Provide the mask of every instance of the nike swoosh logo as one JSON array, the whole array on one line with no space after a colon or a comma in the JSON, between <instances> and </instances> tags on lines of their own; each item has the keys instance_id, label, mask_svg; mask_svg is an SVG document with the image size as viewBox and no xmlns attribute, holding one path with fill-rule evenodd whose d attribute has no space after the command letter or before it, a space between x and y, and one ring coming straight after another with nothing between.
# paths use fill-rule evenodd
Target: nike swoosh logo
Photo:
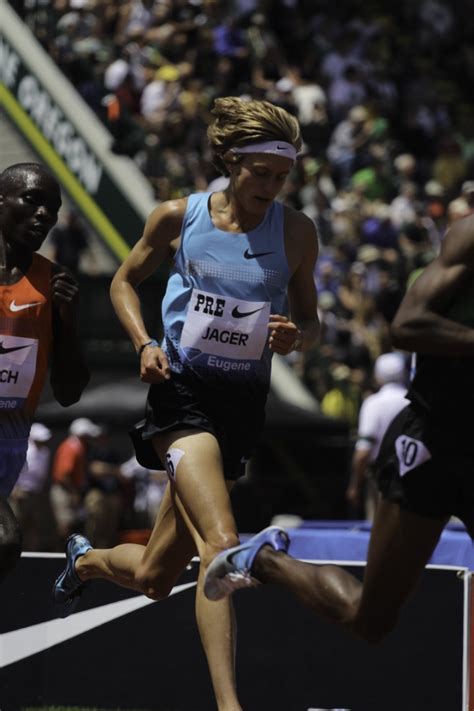
<instances>
[{"instance_id":1,"label":"nike swoosh logo","mask_svg":"<svg viewBox=\"0 0 474 711\"><path fill-rule=\"evenodd\" d=\"M0 355L5 354L23 349L29 347L31 347L31 344L26 345L22 346L12 347L8 348L3 346L3 342L0 342Z\"/></svg>"},{"instance_id":2,"label":"nike swoosh logo","mask_svg":"<svg viewBox=\"0 0 474 711\"><path fill-rule=\"evenodd\" d=\"M239 551L234 551L228 554L226 558L229 563L233 565L233 560L234 556L251 549L251 546L248 546L244 547L239 547Z\"/></svg>"},{"instance_id":3,"label":"nike swoosh logo","mask_svg":"<svg viewBox=\"0 0 474 711\"><path fill-rule=\"evenodd\" d=\"M276 148L279 150L286 150L286 147L277 145Z\"/></svg>"},{"instance_id":4,"label":"nike swoosh logo","mask_svg":"<svg viewBox=\"0 0 474 711\"><path fill-rule=\"evenodd\" d=\"M244 253L244 257L247 259L252 259L269 255L273 254L276 252L270 251L271 252L254 253L250 253L248 249L246 249Z\"/></svg>"},{"instance_id":5,"label":"nike swoosh logo","mask_svg":"<svg viewBox=\"0 0 474 711\"><path fill-rule=\"evenodd\" d=\"M13 300L10 305L10 309L12 312L16 312L33 307L39 305L43 302L35 302L24 304L17 305L14 300Z\"/></svg>"},{"instance_id":6,"label":"nike swoosh logo","mask_svg":"<svg viewBox=\"0 0 474 711\"><path fill-rule=\"evenodd\" d=\"M259 308L255 310L247 312L240 312L238 308L238 306L236 306L232 311L232 316L235 318L242 318L247 317L260 311L265 307L263 307Z\"/></svg>"},{"instance_id":7,"label":"nike swoosh logo","mask_svg":"<svg viewBox=\"0 0 474 711\"><path fill-rule=\"evenodd\" d=\"M141 595L76 613L65 619L55 619L9 632L0 634L0 668L4 667L41 652L65 641L73 638L113 620L142 608L156 601ZM176 594L196 585L196 581L174 587L170 595Z\"/></svg>"}]
</instances>

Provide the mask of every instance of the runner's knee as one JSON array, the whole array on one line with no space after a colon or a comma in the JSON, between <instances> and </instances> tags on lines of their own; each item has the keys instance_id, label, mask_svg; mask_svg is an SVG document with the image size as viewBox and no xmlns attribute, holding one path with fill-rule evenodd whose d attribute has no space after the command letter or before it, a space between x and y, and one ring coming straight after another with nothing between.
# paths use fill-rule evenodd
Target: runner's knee
<instances>
[{"instance_id":1,"label":"runner's knee","mask_svg":"<svg viewBox=\"0 0 474 711\"><path fill-rule=\"evenodd\" d=\"M135 574L135 581L142 593L155 600L162 600L168 597L172 590L176 581L176 576L171 576L162 569L158 570L151 570L148 566L144 565L138 568Z\"/></svg>"},{"instance_id":2,"label":"runner's knee","mask_svg":"<svg viewBox=\"0 0 474 711\"><path fill-rule=\"evenodd\" d=\"M237 535L233 533L221 533L210 537L209 537L208 541L206 541L199 551L201 566L207 568L217 555L227 549L239 545L239 540Z\"/></svg>"}]
</instances>

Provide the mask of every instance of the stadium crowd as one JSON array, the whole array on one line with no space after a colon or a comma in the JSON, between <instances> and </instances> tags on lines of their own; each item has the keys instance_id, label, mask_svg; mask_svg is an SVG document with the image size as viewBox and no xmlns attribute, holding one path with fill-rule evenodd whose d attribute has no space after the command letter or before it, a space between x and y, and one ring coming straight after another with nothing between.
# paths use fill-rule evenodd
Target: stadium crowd
<instances>
[{"instance_id":1,"label":"stadium crowd","mask_svg":"<svg viewBox=\"0 0 474 711\"><path fill-rule=\"evenodd\" d=\"M79 530L84 532L96 547L110 547L125 541L140 543L147 540L151 532L167 482L165 471L152 471L140 465L134 456L124 459L115 446L110 430L103 424L81 417L72 421L64 437L54 437L53 431L40 422L33 423L30 433L26 463L10 496L9 501L21 526L25 550L35 551L48 550L63 550L65 541L70 534Z\"/></svg>"},{"instance_id":2,"label":"stadium crowd","mask_svg":"<svg viewBox=\"0 0 474 711\"><path fill-rule=\"evenodd\" d=\"M316 274L322 326L322 345L308 353L290 358L293 366L321 403L323 413L347 419L355 432L361 403L374 386L371 376L377 356L389 350L389 325L408 283L437 253L448 224L474 210L474 106L469 92L474 80L474 18L469 0L445 3L440 0L347 0L339 4L319 0L56 0L17 0L12 3L78 91L108 127L112 136L111 150L134 158L153 185L157 201L185 196L194 191L220 189L224 180L211 164L205 137L213 99L230 94L272 101L297 115L302 127L304 146L281 200L309 214L318 226L321 248Z\"/></svg>"}]
</instances>

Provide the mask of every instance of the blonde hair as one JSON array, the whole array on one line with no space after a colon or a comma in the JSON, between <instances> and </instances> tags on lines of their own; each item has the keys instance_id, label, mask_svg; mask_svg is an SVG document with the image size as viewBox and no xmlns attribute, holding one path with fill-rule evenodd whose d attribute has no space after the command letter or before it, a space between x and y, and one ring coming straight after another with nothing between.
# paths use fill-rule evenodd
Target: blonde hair
<instances>
[{"instance_id":1,"label":"blonde hair","mask_svg":"<svg viewBox=\"0 0 474 711\"><path fill-rule=\"evenodd\" d=\"M230 174L222 157L232 148L259 142L276 140L285 141L293 145L297 151L301 148L302 142L300 128L297 119L285 110L266 101L251 100L234 97L224 97L215 100L214 106L211 113L215 117L207 132L212 154L212 159L215 166L225 175ZM233 158L235 162L242 160L242 156L234 154Z\"/></svg>"}]
</instances>

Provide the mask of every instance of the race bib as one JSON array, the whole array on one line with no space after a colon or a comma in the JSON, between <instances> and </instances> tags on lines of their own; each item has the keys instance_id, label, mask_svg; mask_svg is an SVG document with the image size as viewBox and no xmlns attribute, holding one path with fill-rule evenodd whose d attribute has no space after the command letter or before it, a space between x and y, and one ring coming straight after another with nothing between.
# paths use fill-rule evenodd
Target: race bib
<instances>
[{"instance_id":1,"label":"race bib","mask_svg":"<svg viewBox=\"0 0 474 711\"><path fill-rule=\"evenodd\" d=\"M181 337L180 345L187 358L191 360L202 354L208 354L236 360L257 360L261 358L268 336L268 326L271 303L267 302L246 301L194 289L191 298Z\"/></svg>"},{"instance_id":2,"label":"race bib","mask_svg":"<svg viewBox=\"0 0 474 711\"><path fill-rule=\"evenodd\" d=\"M395 442L395 448L399 464L399 469L400 477L404 477L406 473L431 459L432 455L423 442L406 435L400 435Z\"/></svg>"},{"instance_id":3,"label":"race bib","mask_svg":"<svg viewBox=\"0 0 474 711\"><path fill-rule=\"evenodd\" d=\"M0 336L0 410L5 411L22 408L30 391L36 371L38 340L34 339L15 336Z\"/></svg>"}]
</instances>

